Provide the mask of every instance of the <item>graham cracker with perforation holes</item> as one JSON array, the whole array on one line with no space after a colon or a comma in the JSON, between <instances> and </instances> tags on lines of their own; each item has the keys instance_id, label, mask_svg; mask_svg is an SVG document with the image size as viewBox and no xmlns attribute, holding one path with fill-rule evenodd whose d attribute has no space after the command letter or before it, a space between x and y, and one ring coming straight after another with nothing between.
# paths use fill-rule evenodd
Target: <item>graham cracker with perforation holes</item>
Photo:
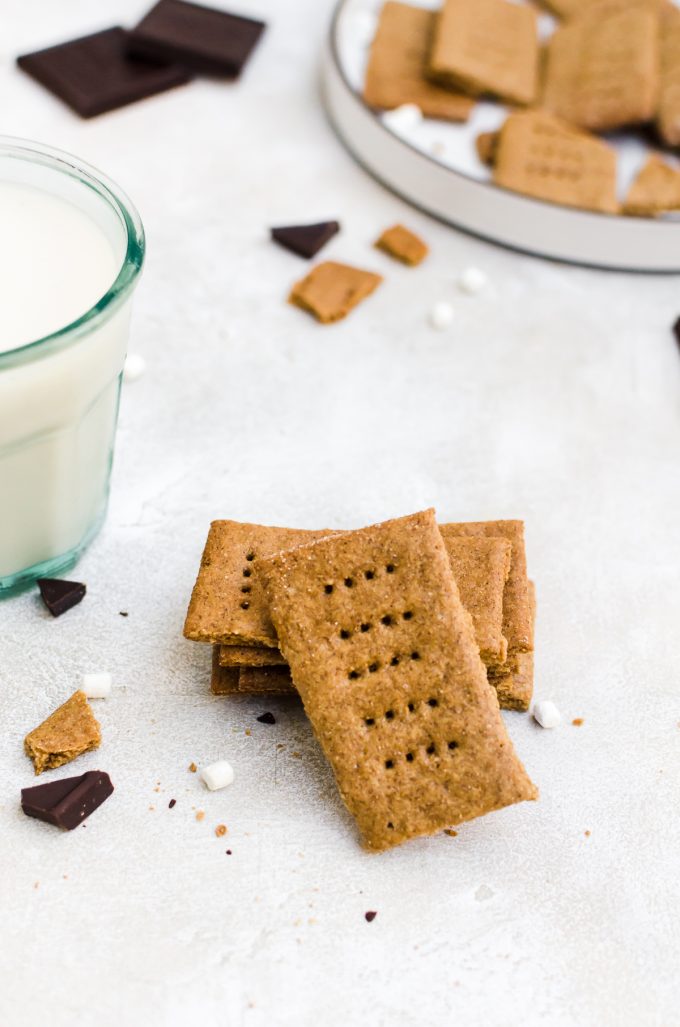
<instances>
[{"instance_id":1,"label":"graham cracker with perforation holes","mask_svg":"<svg viewBox=\"0 0 680 1027\"><path fill-rule=\"evenodd\" d=\"M461 122L467 120L474 105L474 99L428 81L425 72L436 16L435 12L391 0L382 6L376 33L371 47L364 88L364 99L371 107L390 110L407 103L417 105L425 117Z\"/></svg>"},{"instance_id":2,"label":"graham cracker with perforation holes","mask_svg":"<svg viewBox=\"0 0 680 1027\"><path fill-rule=\"evenodd\" d=\"M547 43L542 107L572 124L594 131L607 131L648 121L655 116L659 90L660 71L659 18L651 11L638 7L600 19L591 17L574 19L556 30Z\"/></svg>"},{"instance_id":3,"label":"graham cracker with perforation holes","mask_svg":"<svg viewBox=\"0 0 680 1027\"><path fill-rule=\"evenodd\" d=\"M222 520L211 524L185 622L184 637L197 641L222 644L225 648L237 645L238 658L243 662L249 658L244 646L253 650L252 664L266 659L260 651L264 647L276 652L277 640L258 573L258 559L321 538L332 532L272 527ZM464 605L471 613L483 660L502 664L507 654L507 644L503 629L506 579L512 571L511 537L505 525L494 537L480 525L468 525L469 531L463 531L460 525L444 525L442 529L457 580ZM517 559L523 561L523 539L517 539L521 549ZM466 542L459 539L466 534L473 537Z\"/></svg>"},{"instance_id":4,"label":"graham cracker with perforation holes","mask_svg":"<svg viewBox=\"0 0 680 1027\"><path fill-rule=\"evenodd\" d=\"M70 762L78 756L99 747L101 739L100 725L92 713L85 692L78 690L43 722L26 736L24 742L24 750L33 762L37 776L45 770L56 768Z\"/></svg>"},{"instance_id":5,"label":"graham cracker with perforation holes","mask_svg":"<svg viewBox=\"0 0 680 1027\"><path fill-rule=\"evenodd\" d=\"M495 692L489 688L474 638L471 618L462 606L446 549L432 510L321 540L261 561L260 570L281 646L317 737L333 769L344 802L356 820L366 848L378 851L527 799L537 798L536 790L514 752L501 717Z\"/></svg>"},{"instance_id":6,"label":"graham cracker with perforation holes","mask_svg":"<svg viewBox=\"0 0 680 1027\"><path fill-rule=\"evenodd\" d=\"M626 196L623 207L624 213L634 216L652 216L661 213L680 209L680 170L670 165L659 156L654 154L649 157L635 178Z\"/></svg>"},{"instance_id":7,"label":"graham cracker with perforation holes","mask_svg":"<svg viewBox=\"0 0 680 1027\"><path fill-rule=\"evenodd\" d=\"M674 7L665 10L661 22L660 45L660 91L657 118L657 128L664 142L671 147L680 147L680 10Z\"/></svg>"},{"instance_id":8,"label":"graham cracker with perforation holes","mask_svg":"<svg viewBox=\"0 0 680 1027\"><path fill-rule=\"evenodd\" d=\"M554 116L544 111L525 111L510 115L501 129L495 152L493 179L497 185L528 196L586 210L614 213L618 210L616 167L616 152L607 144L584 131L572 128Z\"/></svg>"},{"instance_id":9,"label":"graham cracker with perforation holes","mask_svg":"<svg viewBox=\"0 0 680 1027\"><path fill-rule=\"evenodd\" d=\"M289 302L311 314L319 321L325 324L334 323L342 319L373 292L383 280L382 276L375 273L332 261L326 261L317 265L302 279L294 285L289 295Z\"/></svg>"},{"instance_id":10,"label":"graham cracker with perforation holes","mask_svg":"<svg viewBox=\"0 0 680 1027\"><path fill-rule=\"evenodd\" d=\"M525 105L535 102L538 90L539 49L536 11L530 6L513 4L507 0L446 0L436 22L432 46L429 57L428 74L432 79L464 90L474 95L492 95L510 103Z\"/></svg>"}]
</instances>

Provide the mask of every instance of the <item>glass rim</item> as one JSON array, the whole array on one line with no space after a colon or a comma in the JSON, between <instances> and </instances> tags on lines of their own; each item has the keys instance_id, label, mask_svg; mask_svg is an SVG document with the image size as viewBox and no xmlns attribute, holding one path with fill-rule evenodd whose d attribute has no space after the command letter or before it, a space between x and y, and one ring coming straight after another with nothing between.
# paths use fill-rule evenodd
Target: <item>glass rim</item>
<instances>
[{"instance_id":1,"label":"glass rim","mask_svg":"<svg viewBox=\"0 0 680 1027\"><path fill-rule=\"evenodd\" d=\"M29 140L0 135L0 159L8 157L45 167L79 181L84 186L91 189L111 207L120 220L126 232L126 247L122 263L114 280L97 302L76 319L47 335L0 353L0 370L34 360L67 346L81 336L86 331L107 320L129 295L137 280L143 265L145 254L145 234L139 213L121 188L96 168L67 152Z\"/></svg>"}]
</instances>

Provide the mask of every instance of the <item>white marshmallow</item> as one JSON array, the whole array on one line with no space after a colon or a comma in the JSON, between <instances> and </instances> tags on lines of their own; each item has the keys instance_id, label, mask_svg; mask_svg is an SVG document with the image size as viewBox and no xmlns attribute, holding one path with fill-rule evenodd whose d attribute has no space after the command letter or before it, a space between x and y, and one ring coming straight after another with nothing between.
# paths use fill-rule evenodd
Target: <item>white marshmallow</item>
<instances>
[{"instance_id":1,"label":"white marshmallow","mask_svg":"<svg viewBox=\"0 0 680 1027\"><path fill-rule=\"evenodd\" d=\"M126 383L130 383L139 379L144 373L146 369L146 363L144 359L141 355L132 353L127 356L124 365L123 374L123 378Z\"/></svg>"},{"instance_id":2,"label":"white marshmallow","mask_svg":"<svg viewBox=\"0 0 680 1027\"><path fill-rule=\"evenodd\" d=\"M400 133L406 133L415 128L422 122L423 118L421 109L415 104L411 103L407 103L386 112L382 114L382 123L395 132Z\"/></svg>"},{"instance_id":3,"label":"white marshmallow","mask_svg":"<svg viewBox=\"0 0 680 1027\"><path fill-rule=\"evenodd\" d=\"M548 700L541 700L534 703L532 710L532 714L537 723L544 728L549 729L556 728L560 723L562 718L559 710L555 704Z\"/></svg>"},{"instance_id":4,"label":"white marshmallow","mask_svg":"<svg viewBox=\"0 0 680 1027\"><path fill-rule=\"evenodd\" d=\"M110 696L112 687L112 678L110 673L105 672L99 673L87 673L82 675L81 689L89 699L102 699Z\"/></svg>"},{"instance_id":5,"label":"white marshmallow","mask_svg":"<svg viewBox=\"0 0 680 1027\"><path fill-rule=\"evenodd\" d=\"M444 330L453 322L454 312L450 304L443 302L437 302L431 309L429 313L429 320L432 327L438 330Z\"/></svg>"},{"instance_id":6,"label":"white marshmallow","mask_svg":"<svg viewBox=\"0 0 680 1027\"><path fill-rule=\"evenodd\" d=\"M223 788L231 784L234 779L234 771L230 764L225 760L220 760L204 768L200 772L200 777L211 792Z\"/></svg>"},{"instance_id":7,"label":"white marshmallow","mask_svg":"<svg viewBox=\"0 0 680 1027\"><path fill-rule=\"evenodd\" d=\"M458 279L458 285L460 290L470 295L475 295L482 291L486 286L488 281L487 276L483 271L478 268L472 266L465 269L460 275Z\"/></svg>"}]
</instances>

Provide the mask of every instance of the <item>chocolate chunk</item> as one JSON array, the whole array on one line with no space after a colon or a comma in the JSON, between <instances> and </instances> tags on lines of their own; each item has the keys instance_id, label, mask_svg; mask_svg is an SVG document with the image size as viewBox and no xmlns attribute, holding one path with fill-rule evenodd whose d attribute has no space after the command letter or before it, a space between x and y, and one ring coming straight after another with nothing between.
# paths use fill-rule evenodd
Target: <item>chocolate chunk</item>
<instances>
[{"instance_id":1,"label":"chocolate chunk","mask_svg":"<svg viewBox=\"0 0 680 1027\"><path fill-rule=\"evenodd\" d=\"M17 63L23 70L67 104L83 118L89 118L161 92L189 81L190 76L185 69L154 61L130 58L127 53L127 34L121 27L115 27L100 32L19 57Z\"/></svg>"},{"instance_id":2,"label":"chocolate chunk","mask_svg":"<svg viewBox=\"0 0 680 1027\"><path fill-rule=\"evenodd\" d=\"M56 617L62 614L79 603L84 597L86 593L86 584L57 579L42 578L37 580L42 598L48 610Z\"/></svg>"},{"instance_id":3,"label":"chocolate chunk","mask_svg":"<svg viewBox=\"0 0 680 1027\"><path fill-rule=\"evenodd\" d=\"M371 922L375 919L377 915L377 911L369 911L365 913L365 917L366 921L370 923Z\"/></svg>"},{"instance_id":4,"label":"chocolate chunk","mask_svg":"<svg viewBox=\"0 0 680 1027\"><path fill-rule=\"evenodd\" d=\"M194 72L234 78L239 75L265 28L262 22L182 0L160 0L129 35L128 47L130 53L147 58L164 60L179 64Z\"/></svg>"},{"instance_id":5,"label":"chocolate chunk","mask_svg":"<svg viewBox=\"0 0 680 1027\"><path fill-rule=\"evenodd\" d=\"M274 715L270 712L266 712L256 718L258 722L265 724L271 725L276 723Z\"/></svg>"},{"instance_id":6,"label":"chocolate chunk","mask_svg":"<svg viewBox=\"0 0 680 1027\"><path fill-rule=\"evenodd\" d=\"M305 258L313 258L340 229L338 221L330 221L306 225L271 228L271 237L281 245L293 252Z\"/></svg>"},{"instance_id":7,"label":"chocolate chunk","mask_svg":"<svg viewBox=\"0 0 680 1027\"><path fill-rule=\"evenodd\" d=\"M68 830L72 830L80 824L111 795L114 789L107 772L92 771L81 775L22 789L21 794L22 811L27 815Z\"/></svg>"},{"instance_id":8,"label":"chocolate chunk","mask_svg":"<svg viewBox=\"0 0 680 1027\"><path fill-rule=\"evenodd\" d=\"M169 809L173 809L176 804L176 798L175 800L174 798L169 801Z\"/></svg>"}]
</instances>

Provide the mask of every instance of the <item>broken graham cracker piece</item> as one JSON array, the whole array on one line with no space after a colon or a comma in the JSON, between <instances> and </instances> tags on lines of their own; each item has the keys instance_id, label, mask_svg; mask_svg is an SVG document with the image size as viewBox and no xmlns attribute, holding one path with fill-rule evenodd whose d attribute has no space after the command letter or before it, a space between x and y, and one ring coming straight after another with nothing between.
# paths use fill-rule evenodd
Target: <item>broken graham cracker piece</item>
<instances>
[{"instance_id":1,"label":"broken graham cracker piece","mask_svg":"<svg viewBox=\"0 0 680 1027\"><path fill-rule=\"evenodd\" d=\"M263 560L260 569L281 646L313 727L334 772L344 803L357 821L366 848L378 851L538 795L508 739L494 692L488 686L475 641L470 618L462 606L445 547L431 510L423 513L325 539Z\"/></svg>"},{"instance_id":2,"label":"broken graham cracker piece","mask_svg":"<svg viewBox=\"0 0 680 1027\"><path fill-rule=\"evenodd\" d=\"M364 99L369 106L388 111L407 103L417 105L425 117L461 122L466 121L474 105L474 99L428 81L425 72L436 16L435 12L390 0L382 6L377 30L371 47L364 88Z\"/></svg>"},{"instance_id":3,"label":"broken graham cracker piece","mask_svg":"<svg viewBox=\"0 0 680 1027\"><path fill-rule=\"evenodd\" d=\"M493 180L497 185L531 197L585 210L614 213L618 210L615 151L605 143L583 131L571 127L549 113L541 111L526 111L510 115L501 130L495 154Z\"/></svg>"},{"instance_id":4,"label":"broken graham cracker piece","mask_svg":"<svg viewBox=\"0 0 680 1027\"><path fill-rule=\"evenodd\" d=\"M36 775L41 774L44 770L56 768L71 761L83 753L98 748L101 740L100 726L92 713L84 692L78 690L42 723L28 734L24 741L25 752L33 761Z\"/></svg>"},{"instance_id":5,"label":"broken graham cracker piece","mask_svg":"<svg viewBox=\"0 0 680 1027\"><path fill-rule=\"evenodd\" d=\"M193 641L278 648L276 634L269 615L268 606L256 571L258 559L306 542L314 541L332 532L325 530L313 531L255 525L227 520L217 520L211 524L184 626L184 636Z\"/></svg>"},{"instance_id":6,"label":"broken graham cracker piece","mask_svg":"<svg viewBox=\"0 0 680 1027\"><path fill-rule=\"evenodd\" d=\"M239 690L239 667L225 667L220 664L220 649L219 645L213 646L211 669L210 689L213 694L219 696L237 694Z\"/></svg>"},{"instance_id":7,"label":"broken graham cracker piece","mask_svg":"<svg viewBox=\"0 0 680 1027\"><path fill-rule=\"evenodd\" d=\"M491 95L511 103L522 105L533 103L537 97L539 53L536 11L528 6L511 3L506 0L446 0L436 22L427 74L435 81L447 84L475 95Z\"/></svg>"},{"instance_id":8,"label":"broken graham cracker piece","mask_svg":"<svg viewBox=\"0 0 680 1027\"><path fill-rule=\"evenodd\" d=\"M504 593L510 569L512 545L503 537L473 537L457 536L443 529L442 535L462 603L472 619L475 638L483 663L502 662L507 658L507 640L503 633L503 613Z\"/></svg>"},{"instance_id":9,"label":"broken graham cracker piece","mask_svg":"<svg viewBox=\"0 0 680 1027\"><path fill-rule=\"evenodd\" d=\"M622 212L632 216L651 216L668 211L680 209L680 171L666 163L659 155L651 155L635 178L625 199Z\"/></svg>"},{"instance_id":10,"label":"broken graham cracker piece","mask_svg":"<svg viewBox=\"0 0 680 1027\"><path fill-rule=\"evenodd\" d=\"M383 280L381 275L336 262L328 261L317 265L306 276L295 284L289 296L289 302L313 315L319 321L325 324L334 323L345 318L347 314L371 294Z\"/></svg>"},{"instance_id":11,"label":"broken graham cracker piece","mask_svg":"<svg viewBox=\"0 0 680 1027\"><path fill-rule=\"evenodd\" d=\"M680 147L680 12L676 7L664 12L661 23L660 44L660 91L657 115L657 127L663 141L671 147Z\"/></svg>"},{"instance_id":12,"label":"broken graham cracker piece","mask_svg":"<svg viewBox=\"0 0 680 1027\"><path fill-rule=\"evenodd\" d=\"M635 8L643 8L658 13L661 9L664 0L543 0L543 5L558 17L566 20L581 17L601 18Z\"/></svg>"},{"instance_id":13,"label":"broken graham cracker piece","mask_svg":"<svg viewBox=\"0 0 680 1027\"><path fill-rule=\"evenodd\" d=\"M418 266L430 252L428 246L416 235L402 225L398 224L384 231L375 243L375 247L392 257L409 266Z\"/></svg>"},{"instance_id":14,"label":"broken graham cracker piece","mask_svg":"<svg viewBox=\"0 0 680 1027\"><path fill-rule=\"evenodd\" d=\"M659 40L659 19L653 12L638 7L603 19L579 18L557 29L547 44L544 88L542 100L543 107L573 125L596 131L607 131L648 121L654 117L658 98L660 67Z\"/></svg>"},{"instance_id":15,"label":"broken graham cracker piece","mask_svg":"<svg viewBox=\"0 0 680 1027\"><path fill-rule=\"evenodd\" d=\"M504 538L512 545L510 567L503 594L503 633L506 639L509 654L531 651L533 647L533 621L527 571L524 525L521 520L499 520L482 522L454 522L440 525L440 530L446 544L450 537L465 536L494 538L499 537Z\"/></svg>"},{"instance_id":16,"label":"broken graham cracker piece","mask_svg":"<svg viewBox=\"0 0 680 1027\"><path fill-rule=\"evenodd\" d=\"M285 661L277 648L240 645L219 645L219 661L221 667L264 667L285 665Z\"/></svg>"}]
</instances>

